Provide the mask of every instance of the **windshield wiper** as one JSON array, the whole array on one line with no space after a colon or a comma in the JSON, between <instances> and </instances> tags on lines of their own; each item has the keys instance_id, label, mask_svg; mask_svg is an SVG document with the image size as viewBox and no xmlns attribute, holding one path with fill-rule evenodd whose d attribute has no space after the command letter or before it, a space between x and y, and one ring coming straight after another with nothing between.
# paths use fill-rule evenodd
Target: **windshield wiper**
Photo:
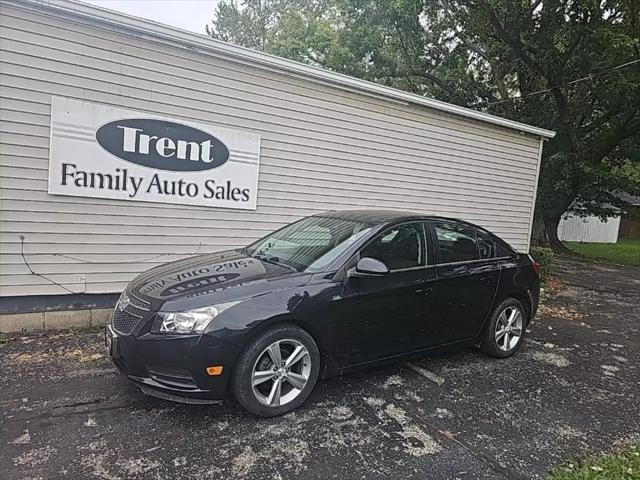
<instances>
[{"instance_id":1,"label":"windshield wiper","mask_svg":"<svg viewBox=\"0 0 640 480\"><path fill-rule=\"evenodd\" d=\"M265 262L273 264L279 266L287 268L295 272L298 270L294 268L294 267L284 263L280 262L278 257L272 256L268 256L264 254L254 254L253 257Z\"/></svg>"}]
</instances>

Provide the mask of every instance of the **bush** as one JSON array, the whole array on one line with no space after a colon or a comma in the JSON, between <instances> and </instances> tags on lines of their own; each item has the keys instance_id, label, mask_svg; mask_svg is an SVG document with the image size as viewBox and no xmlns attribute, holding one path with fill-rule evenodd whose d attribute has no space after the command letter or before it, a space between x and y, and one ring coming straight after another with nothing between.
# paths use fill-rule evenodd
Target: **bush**
<instances>
[{"instance_id":1,"label":"bush","mask_svg":"<svg viewBox=\"0 0 640 480\"><path fill-rule=\"evenodd\" d=\"M533 259L541 265L541 277L543 281L547 279L550 275L554 256L554 252L551 248L534 246L530 248L530 254Z\"/></svg>"}]
</instances>

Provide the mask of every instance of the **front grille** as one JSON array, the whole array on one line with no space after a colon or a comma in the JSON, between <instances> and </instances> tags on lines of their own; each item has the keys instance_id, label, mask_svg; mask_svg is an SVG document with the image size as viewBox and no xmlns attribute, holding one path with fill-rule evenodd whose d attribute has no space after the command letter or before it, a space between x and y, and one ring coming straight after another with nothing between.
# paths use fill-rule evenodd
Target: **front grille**
<instances>
[{"instance_id":1,"label":"front grille","mask_svg":"<svg viewBox=\"0 0 640 480\"><path fill-rule=\"evenodd\" d=\"M113 321L113 328L119 333L125 335L130 335L141 321L143 320L143 317L135 315L133 313L125 311L120 311L116 309L114 312Z\"/></svg>"},{"instance_id":2,"label":"front grille","mask_svg":"<svg viewBox=\"0 0 640 480\"><path fill-rule=\"evenodd\" d=\"M125 335L130 335L140 323L148 320L151 315L149 308L150 304L143 300L130 294L127 288L115 308L112 323L114 330L120 334ZM128 300L123 309L121 302L124 297Z\"/></svg>"},{"instance_id":3,"label":"front grille","mask_svg":"<svg viewBox=\"0 0 640 480\"><path fill-rule=\"evenodd\" d=\"M142 310L148 311L149 309L150 304L144 300L141 299L133 295L128 291L127 292L129 297L129 301L132 305L141 309Z\"/></svg>"}]
</instances>

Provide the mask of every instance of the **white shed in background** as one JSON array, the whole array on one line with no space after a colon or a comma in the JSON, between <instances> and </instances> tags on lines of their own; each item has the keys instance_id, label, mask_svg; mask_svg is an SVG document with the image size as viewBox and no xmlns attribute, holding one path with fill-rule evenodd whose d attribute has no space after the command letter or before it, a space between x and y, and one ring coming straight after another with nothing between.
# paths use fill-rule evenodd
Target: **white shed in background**
<instances>
[{"instance_id":1,"label":"white shed in background","mask_svg":"<svg viewBox=\"0 0 640 480\"><path fill-rule=\"evenodd\" d=\"M558 227L558 236L561 241L592 243L616 243L618 239L618 234L621 216L611 217L604 221L595 216L582 217L574 216L562 217Z\"/></svg>"}]
</instances>

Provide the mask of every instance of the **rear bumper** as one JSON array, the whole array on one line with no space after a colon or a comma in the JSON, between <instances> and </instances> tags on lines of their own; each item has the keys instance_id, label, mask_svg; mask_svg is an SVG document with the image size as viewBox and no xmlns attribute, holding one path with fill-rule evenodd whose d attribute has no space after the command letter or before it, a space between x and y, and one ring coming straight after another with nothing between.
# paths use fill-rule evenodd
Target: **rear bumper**
<instances>
[{"instance_id":1,"label":"rear bumper","mask_svg":"<svg viewBox=\"0 0 640 480\"><path fill-rule=\"evenodd\" d=\"M237 345L223 342L216 338L208 335L194 335L184 336L148 333L138 337L132 335L116 336L113 347L109 353L117 368L138 385L144 393L164 399L189 403L212 403L223 400L227 393L228 381L240 349ZM209 376L206 371L207 366L223 365L223 373L218 376ZM106 327L112 331L111 326Z\"/></svg>"}]
</instances>

